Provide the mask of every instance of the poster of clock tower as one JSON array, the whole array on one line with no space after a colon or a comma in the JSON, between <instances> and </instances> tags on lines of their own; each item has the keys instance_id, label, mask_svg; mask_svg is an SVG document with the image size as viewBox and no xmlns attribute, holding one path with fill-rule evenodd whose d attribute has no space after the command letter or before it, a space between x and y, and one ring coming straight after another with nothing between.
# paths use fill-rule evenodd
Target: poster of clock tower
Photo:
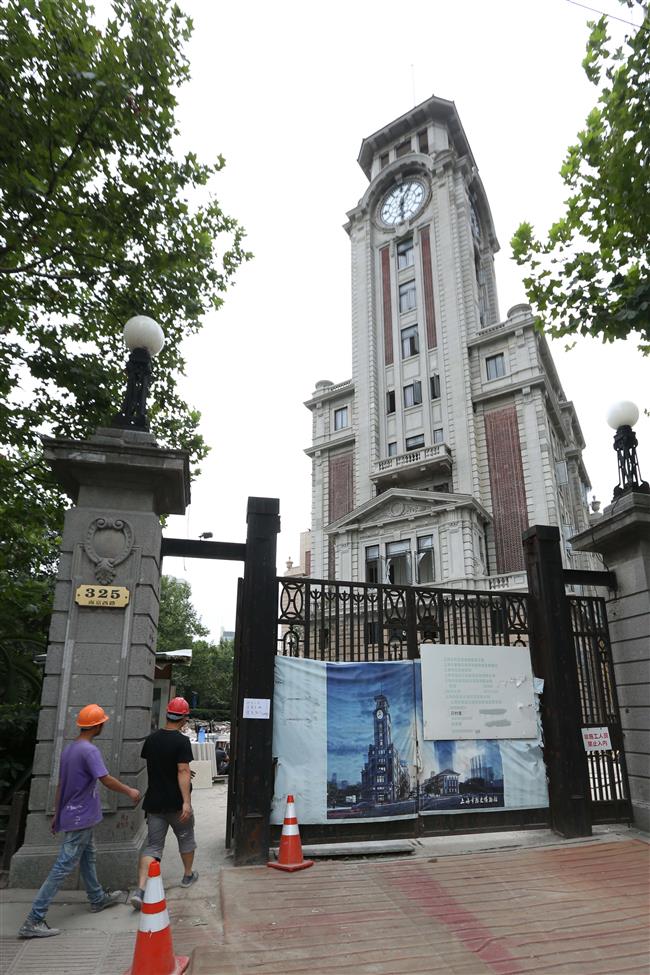
<instances>
[{"instance_id":1,"label":"poster of clock tower","mask_svg":"<svg viewBox=\"0 0 650 975\"><path fill-rule=\"evenodd\" d=\"M313 414L312 465L312 577L405 585L445 584L489 588L493 576L503 588L525 588L521 534L530 523L560 525L565 537L588 526L587 490L591 486L580 455L584 444L575 411L564 394L544 336L537 332L529 306L517 305L500 318L493 260L499 247L486 193L454 102L433 96L363 140L358 159L369 185L344 225L351 244L352 322L352 378L343 382L319 381L307 405ZM567 544L566 565L586 568L585 556L572 554Z\"/></svg>"}]
</instances>

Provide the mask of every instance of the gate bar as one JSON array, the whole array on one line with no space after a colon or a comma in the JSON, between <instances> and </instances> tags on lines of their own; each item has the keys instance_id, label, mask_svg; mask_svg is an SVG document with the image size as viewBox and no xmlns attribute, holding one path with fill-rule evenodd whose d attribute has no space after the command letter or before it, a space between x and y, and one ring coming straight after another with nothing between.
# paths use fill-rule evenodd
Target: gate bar
<instances>
[{"instance_id":1,"label":"gate bar","mask_svg":"<svg viewBox=\"0 0 650 975\"><path fill-rule=\"evenodd\" d=\"M617 590L617 584L615 572L607 571L570 569L563 569L563 576L565 584L570 585L584 585L598 587L605 587L611 590Z\"/></svg>"},{"instance_id":2,"label":"gate bar","mask_svg":"<svg viewBox=\"0 0 650 975\"><path fill-rule=\"evenodd\" d=\"M531 659L535 675L545 680L541 711L544 734L544 753L549 779L549 800L552 828L562 836L569 838L591 835L590 792L586 758L581 732L581 713L578 680L569 606L563 577L558 527L538 525L529 528L522 534L529 591L528 603Z\"/></svg>"},{"instance_id":3,"label":"gate bar","mask_svg":"<svg viewBox=\"0 0 650 975\"><path fill-rule=\"evenodd\" d=\"M246 545L242 543L237 543L163 537L161 545L161 557L185 557L235 561L245 561L246 551Z\"/></svg>"}]
</instances>

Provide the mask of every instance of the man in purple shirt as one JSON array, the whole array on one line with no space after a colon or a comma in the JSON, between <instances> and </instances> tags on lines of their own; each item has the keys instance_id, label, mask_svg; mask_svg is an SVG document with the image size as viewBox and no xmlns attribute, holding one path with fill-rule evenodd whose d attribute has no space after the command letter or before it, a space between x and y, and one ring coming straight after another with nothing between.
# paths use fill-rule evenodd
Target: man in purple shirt
<instances>
[{"instance_id":1,"label":"man in purple shirt","mask_svg":"<svg viewBox=\"0 0 650 975\"><path fill-rule=\"evenodd\" d=\"M77 738L64 749L61 757L59 783L56 791L55 810L51 828L53 833L63 831L65 837L57 859L34 901L29 914L18 933L21 938L49 937L60 934L59 929L49 927L44 919L51 902L65 879L78 864L92 911L98 912L119 902L125 896L122 891L107 892L99 883L96 872L96 852L93 839L93 829L102 819L101 803L97 787L98 780L110 790L125 794L135 803L140 802L140 792L122 783L108 773L99 750L92 741L100 733L108 717L99 705L91 704L83 708L77 718L77 725L81 729Z\"/></svg>"}]
</instances>

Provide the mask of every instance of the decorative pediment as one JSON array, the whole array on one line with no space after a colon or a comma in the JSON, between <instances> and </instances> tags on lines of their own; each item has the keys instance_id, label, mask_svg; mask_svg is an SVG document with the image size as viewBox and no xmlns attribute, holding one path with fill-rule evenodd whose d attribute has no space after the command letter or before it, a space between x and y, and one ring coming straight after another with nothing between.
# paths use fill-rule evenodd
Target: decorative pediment
<instances>
[{"instance_id":1,"label":"decorative pediment","mask_svg":"<svg viewBox=\"0 0 650 975\"><path fill-rule=\"evenodd\" d=\"M474 508L483 522L491 522L491 516L471 495L393 488L364 503L325 527L324 531L329 534L336 533L350 529L358 529L375 525L414 519L431 517L434 513L468 507Z\"/></svg>"}]
</instances>

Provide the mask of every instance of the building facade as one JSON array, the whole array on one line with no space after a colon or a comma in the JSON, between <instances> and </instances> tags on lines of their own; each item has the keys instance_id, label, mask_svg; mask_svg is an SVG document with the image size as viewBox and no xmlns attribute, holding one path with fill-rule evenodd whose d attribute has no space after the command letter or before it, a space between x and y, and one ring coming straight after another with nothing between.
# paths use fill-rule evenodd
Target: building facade
<instances>
[{"instance_id":1,"label":"building facade","mask_svg":"<svg viewBox=\"0 0 650 975\"><path fill-rule=\"evenodd\" d=\"M586 568L585 557L571 554L568 538L589 525L587 494L590 485L582 459L584 443L575 410L564 394L545 339L535 328L529 305L517 305L500 318L493 262L498 245L488 201L454 103L433 97L362 141L359 162L370 183L363 197L348 214L352 269L352 379L341 382L320 381L306 404L313 416L312 463L312 520L310 570L311 577L401 584L523 588L525 580L521 534L534 523L559 525L566 540L566 565Z\"/></svg>"}]
</instances>

